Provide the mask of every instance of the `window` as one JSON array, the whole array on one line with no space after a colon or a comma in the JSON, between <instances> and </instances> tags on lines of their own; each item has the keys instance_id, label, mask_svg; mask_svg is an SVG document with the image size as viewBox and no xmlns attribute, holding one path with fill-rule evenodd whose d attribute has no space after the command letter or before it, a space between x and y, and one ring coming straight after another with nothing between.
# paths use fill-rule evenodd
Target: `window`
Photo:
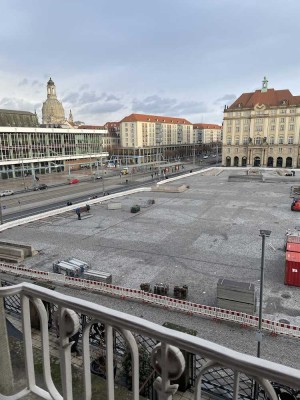
<instances>
[{"instance_id":1,"label":"window","mask_svg":"<svg viewBox=\"0 0 300 400\"><path fill-rule=\"evenodd\" d=\"M263 119L261 118L256 118L256 124L262 124L263 123Z\"/></svg>"},{"instance_id":2,"label":"window","mask_svg":"<svg viewBox=\"0 0 300 400\"><path fill-rule=\"evenodd\" d=\"M230 153L230 148L227 148L227 153Z\"/></svg>"},{"instance_id":3,"label":"window","mask_svg":"<svg viewBox=\"0 0 300 400\"><path fill-rule=\"evenodd\" d=\"M239 145L239 137L236 137L235 140L235 144L238 145Z\"/></svg>"},{"instance_id":4,"label":"window","mask_svg":"<svg viewBox=\"0 0 300 400\"><path fill-rule=\"evenodd\" d=\"M290 119L290 122L294 122L295 120L295 118L294 117L290 117L289 121Z\"/></svg>"},{"instance_id":5,"label":"window","mask_svg":"<svg viewBox=\"0 0 300 400\"><path fill-rule=\"evenodd\" d=\"M290 124L289 126L289 130L292 131L294 130L294 124Z\"/></svg>"},{"instance_id":6,"label":"window","mask_svg":"<svg viewBox=\"0 0 300 400\"><path fill-rule=\"evenodd\" d=\"M269 144L272 144L273 145L275 141L274 137L272 135L269 139Z\"/></svg>"},{"instance_id":7,"label":"window","mask_svg":"<svg viewBox=\"0 0 300 400\"><path fill-rule=\"evenodd\" d=\"M281 109L280 112L282 114L286 114L286 109Z\"/></svg>"},{"instance_id":8,"label":"window","mask_svg":"<svg viewBox=\"0 0 300 400\"><path fill-rule=\"evenodd\" d=\"M284 129L284 125L280 125L280 131L283 131Z\"/></svg>"},{"instance_id":9,"label":"window","mask_svg":"<svg viewBox=\"0 0 300 400\"><path fill-rule=\"evenodd\" d=\"M236 127L235 130L235 132L239 133L240 132L240 128L238 127Z\"/></svg>"},{"instance_id":10,"label":"window","mask_svg":"<svg viewBox=\"0 0 300 400\"><path fill-rule=\"evenodd\" d=\"M228 127L227 129L227 133L231 133L231 127Z\"/></svg>"},{"instance_id":11,"label":"window","mask_svg":"<svg viewBox=\"0 0 300 400\"><path fill-rule=\"evenodd\" d=\"M270 113L271 115L275 115L277 110L272 109Z\"/></svg>"},{"instance_id":12,"label":"window","mask_svg":"<svg viewBox=\"0 0 300 400\"><path fill-rule=\"evenodd\" d=\"M278 149L278 153L282 153L282 148L280 146Z\"/></svg>"},{"instance_id":13,"label":"window","mask_svg":"<svg viewBox=\"0 0 300 400\"><path fill-rule=\"evenodd\" d=\"M244 119L243 121L244 125L249 125L250 121L249 119Z\"/></svg>"},{"instance_id":14,"label":"window","mask_svg":"<svg viewBox=\"0 0 300 400\"><path fill-rule=\"evenodd\" d=\"M290 113L293 114L297 113L296 112L296 109L292 108L294 109L290 109Z\"/></svg>"},{"instance_id":15,"label":"window","mask_svg":"<svg viewBox=\"0 0 300 400\"><path fill-rule=\"evenodd\" d=\"M231 137L227 138L227 145L231 145L231 138L229 138Z\"/></svg>"},{"instance_id":16,"label":"window","mask_svg":"<svg viewBox=\"0 0 300 400\"><path fill-rule=\"evenodd\" d=\"M249 138L248 137L244 137L243 140L243 144L248 144L249 140Z\"/></svg>"},{"instance_id":17,"label":"window","mask_svg":"<svg viewBox=\"0 0 300 400\"><path fill-rule=\"evenodd\" d=\"M284 143L284 139L283 136L280 136L279 138L279 142L277 143L282 144Z\"/></svg>"},{"instance_id":18,"label":"window","mask_svg":"<svg viewBox=\"0 0 300 400\"><path fill-rule=\"evenodd\" d=\"M271 118L270 121L271 123L275 123L276 122L275 118Z\"/></svg>"},{"instance_id":19,"label":"window","mask_svg":"<svg viewBox=\"0 0 300 400\"><path fill-rule=\"evenodd\" d=\"M238 153L239 151L238 147L237 149L236 147L235 152Z\"/></svg>"},{"instance_id":20,"label":"window","mask_svg":"<svg viewBox=\"0 0 300 400\"><path fill-rule=\"evenodd\" d=\"M235 126L239 126L240 124L240 120L236 120L235 124L237 125Z\"/></svg>"},{"instance_id":21,"label":"window","mask_svg":"<svg viewBox=\"0 0 300 400\"><path fill-rule=\"evenodd\" d=\"M271 125L271 131L275 131L275 125Z\"/></svg>"},{"instance_id":22,"label":"window","mask_svg":"<svg viewBox=\"0 0 300 400\"><path fill-rule=\"evenodd\" d=\"M280 123L285 123L285 118L280 118Z\"/></svg>"},{"instance_id":23,"label":"window","mask_svg":"<svg viewBox=\"0 0 300 400\"><path fill-rule=\"evenodd\" d=\"M273 153L273 148L269 148L269 153Z\"/></svg>"},{"instance_id":24,"label":"window","mask_svg":"<svg viewBox=\"0 0 300 400\"><path fill-rule=\"evenodd\" d=\"M249 126L244 126L244 132L249 132Z\"/></svg>"},{"instance_id":25,"label":"window","mask_svg":"<svg viewBox=\"0 0 300 400\"><path fill-rule=\"evenodd\" d=\"M293 144L293 139L295 139L291 136L289 136L288 139L288 144Z\"/></svg>"},{"instance_id":26,"label":"window","mask_svg":"<svg viewBox=\"0 0 300 400\"><path fill-rule=\"evenodd\" d=\"M259 145L263 142L262 141L260 137L256 137L255 140L255 144Z\"/></svg>"},{"instance_id":27,"label":"window","mask_svg":"<svg viewBox=\"0 0 300 400\"><path fill-rule=\"evenodd\" d=\"M227 125L230 126L232 125L232 120L228 120L230 121L227 121Z\"/></svg>"},{"instance_id":28,"label":"window","mask_svg":"<svg viewBox=\"0 0 300 400\"><path fill-rule=\"evenodd\" d=\"M261 132L262 130L262 126L256 126L256 129L254 129L258 132Z\"/></svg>"}]
</instances>

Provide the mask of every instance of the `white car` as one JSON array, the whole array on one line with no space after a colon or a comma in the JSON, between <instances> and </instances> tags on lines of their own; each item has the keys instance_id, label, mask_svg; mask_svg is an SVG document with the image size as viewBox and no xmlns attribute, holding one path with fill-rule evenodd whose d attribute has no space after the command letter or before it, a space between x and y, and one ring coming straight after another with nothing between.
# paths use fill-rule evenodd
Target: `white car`
<instances>
[{"instance_id":1,"label":"white car","mask_svg":"<svg viewBox=\"0 0 300 400\"><path fill-rule=\"evenodd\" d=\"M12 195L14 194L14 191L12 190L5 190L1 192L0 193L0 197L2 197Z\"/></svg>"},{"instance_id":2,"label":"white car","mask_svg":"<svg viewBox=\"0 0 300 400\"><path fill-rule=\"evenodd\" d=\"M203 159L207 159L208 158L207 154L206 156L203 156Z\"/></svg>"}]
</instances>

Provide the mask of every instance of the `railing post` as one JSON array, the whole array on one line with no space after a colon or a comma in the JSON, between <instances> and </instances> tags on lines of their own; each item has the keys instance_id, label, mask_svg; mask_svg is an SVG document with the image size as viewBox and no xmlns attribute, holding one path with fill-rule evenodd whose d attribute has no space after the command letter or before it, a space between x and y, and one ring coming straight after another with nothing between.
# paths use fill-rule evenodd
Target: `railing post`
<instances>
[{"instance_id":1,"label":"railing post","mask_svg":"<svg viewBox=\"0 0 300 400\"><path fill-rule=\"evenodd\" d=\"M13 388L13 377L11 361L9 346L7 331L6 326L6 322L4 306L4 302L3 298L0 298L0 336L1 340L0 351L0 392L7 395L10 394ZM1 280L0 285L1 287Z\"/></svg>"}]
</instances>

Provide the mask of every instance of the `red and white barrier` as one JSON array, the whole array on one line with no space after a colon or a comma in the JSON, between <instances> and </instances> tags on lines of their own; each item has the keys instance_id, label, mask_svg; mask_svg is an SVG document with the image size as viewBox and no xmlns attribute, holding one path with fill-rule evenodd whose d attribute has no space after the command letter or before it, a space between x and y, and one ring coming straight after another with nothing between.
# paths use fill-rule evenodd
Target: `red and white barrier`
<instances>
[{"instance_id":1,"label":"red and white barrier","mask_svg":"<svg viewBox=\"0 0 300 400\"><path fill-rule=\"evenodd\" d=\"M150 304L187 313L191 315L197 315L220 320L224 320L240 324L241 325L256 328L258 325L258 317L240 312L212 307L156 294L142 291L143 290L132 289L96 281L87 280L80 278L72 277L45 271L40 271L20 266L13 265L5 263L0 263L0 271L6 273L46 281L50 283L57 283L72 287L88 289L94 291L119 297L125 299L139 300ZM300 327L282 323L275 321L264 319L262 321L262 329L274 334L278 334L300 338Z\"/></svg>"}]
</instances>

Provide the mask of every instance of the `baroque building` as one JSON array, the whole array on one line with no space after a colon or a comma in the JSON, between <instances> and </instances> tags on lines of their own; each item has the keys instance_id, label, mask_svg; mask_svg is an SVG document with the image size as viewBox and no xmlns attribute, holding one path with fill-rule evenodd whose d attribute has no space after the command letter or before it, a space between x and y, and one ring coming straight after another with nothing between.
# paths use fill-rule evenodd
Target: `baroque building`
<instances>
[{"instance_id":1,"label":"baroque building","mask_svg":"<svg viewBox=\"0 0 300 400\"><path fill-rule=\"evenodd\" d=\"M0 126L3 127L37 127L39 126L38 119L36 113L32 113L27 111L22 111L12 110L0 109Z\"/></svg>"},{"instance_id":2,"label":"baroque building","mask_svg":"<svg viewBox=\"0 0 300 400\"><path fill-rule=\"evenodd\" d=\"M224 108L223 129L223 141L222 166L243 166L295 168L299 166L299 143L300 121L300 96L293 96L288 89L278 90L268 88L268 80L264 77L261 89L254 92L244 93L231 105Z\"/></svg>"},{"instance_id":3,"label":"baroque building","mask_svg":"<svg viewBox=\"0 0 300 400\"><path fill-rule=\"evenodd\" d=\"M56 91L56 87L51 77L47 83L47 100L43 103L42 110L42 124L63 124L65 121L65 112L62 104L57 98Z\"/></svg>"}]
</instances>

